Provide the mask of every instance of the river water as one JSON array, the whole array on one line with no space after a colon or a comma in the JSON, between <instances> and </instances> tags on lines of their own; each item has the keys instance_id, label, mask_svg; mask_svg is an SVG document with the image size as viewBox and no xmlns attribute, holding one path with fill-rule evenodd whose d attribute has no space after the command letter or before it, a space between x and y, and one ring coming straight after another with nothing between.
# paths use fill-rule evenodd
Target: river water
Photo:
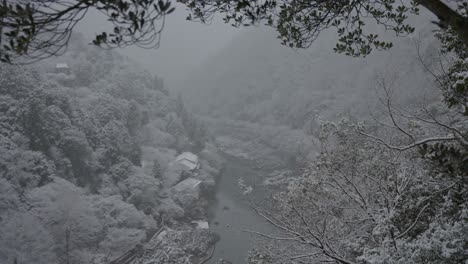
<instances>
[{"instance_id":1,"label":"river water","mask_svg":"<svg viewBox=\"0 0 468 264\"><path fill-rule=\"evenodd\" d=\"M254 186L258 184L260 178L259 173L254 170L246 161L235 158L228 158L224 172L219 180L215 203L211 206L211 213L213 217L211 221L211 230L219 235L220 239L217 243L213 256L208 263L215 264L222 258L236 264L242 264L247 263L246 259L249 251L254 245L255 236L242 230L253 230L261 232L267 232L272 229L249 205L248 196L243 196L238 183L240 177L248 184ZM253 194L256 191L254 187Z\"/></svg>"}]
</instances>

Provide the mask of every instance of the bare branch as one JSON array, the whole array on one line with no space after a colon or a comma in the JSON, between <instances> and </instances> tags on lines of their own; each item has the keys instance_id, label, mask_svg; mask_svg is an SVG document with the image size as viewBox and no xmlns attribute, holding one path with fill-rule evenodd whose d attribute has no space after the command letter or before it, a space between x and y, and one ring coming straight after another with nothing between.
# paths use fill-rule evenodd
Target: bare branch
<instances>
[{"instance_id":1,"label":"bare branch","mask_svg":"<svg viewBox=\"0 0 468 264\"><path fill-rule=\"evenodd\" d=\"M372 139L375 142L382 144L388 148L391 149L399 151L404 151L409 150L415 148L424 144L435 142L450 141L456 141L459 139L453 136L437 136L420 140L408 145L401 146L397 146L389 144L389 143L382 139L373 135L365 133L361 131L356 131L361 135L362 135Z\"/></svg>"},{"instance_id":2,"label":"bare branch","mask_svg":"<svg viewBox=\"0 0 468 264\"><path fill-rule=\"evenodd\" d=\"M399 239L401 238L409 232L417 223L418 222L421 215L424 211L430 204L431 203L427 203L420 211L417 216L415 220L412 225L411 224L408 228L395 238L395 239Z\"/></svg>"}]
</instances>

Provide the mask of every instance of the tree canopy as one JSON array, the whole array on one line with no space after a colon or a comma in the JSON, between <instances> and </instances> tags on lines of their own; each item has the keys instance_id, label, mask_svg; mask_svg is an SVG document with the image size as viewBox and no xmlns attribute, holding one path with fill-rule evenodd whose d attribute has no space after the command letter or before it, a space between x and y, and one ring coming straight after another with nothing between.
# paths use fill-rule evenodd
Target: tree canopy
<instances>
[{"instance_id":1,"label":"tree canopy","mask_svg":"<svg viewBox=\"0 0 468 264\"><path fill-rule=\"evenodd\" d=\"M398 36L404 36L413 32L415 27L408 22L409 14L419 14L419 7L423 6L438 17L440 21L436 23L445 28L451 27L464 42L468 44L468 20L464 15L468 7L468 2L461 0L452 1L458 7L450 6L442 0L415 0L411 1L381 0L323 0L317 1L288 0L176 0L186 5L190 13L186 19L208 23L216 13L224 15L224 21L235 26L245 26L263 23L276 29L283 44L295 48L308 48L324 29L335 28L340 39L333 50L353 56L365 56L375 49L379 50L391 48L392 42L384 40L366 26L373 23L388 31L392 31ZM146 48L158 47L165 20L165 16L173 12L174 8L170 0L13 0L3 0L0 4L0 61L10 63L30 63L54 55L59 55L65 51L72 32L77 23L85 18L88 11L92 9L99 11L113 25L109 32L98 33L92 43L105 48L124 47L130 45L136 45Z\"/></svg>"},{"instance_id":2,"label":"tree canopy","mask_svg":"<svg viewBox=\"0 0 468 264\"><path fill-rule=\"evenodd\" d=\"M216 13L223 13L225 23L230 23L234 26L247 26L262 23L275 28L278 33L278 37L284 45L294 48L307 48L326 29L335 28L340 39L333 50L353 56L366 56L374 49L381 50L391 48L392 42L382 40L381 36L369 30L368 24L374 23L387 31L392 31L398 36L403 36L413 33L415 28L408 21L409 14L419 14L419 7L423 6L438 17L440 21L435 23L444 28L453 28L464 42L468 44L468 19L462 15L467 11L468 2L460 0L453 1L457 4L456 11L441 0L419 0L407 1L385 0L337 0L312 1L296 0L252 0L248 1L188 0L184 2L192 12L186 19L204 22L211 20Z\"/></svg>"},{"instance_id":3,"label":"tree canopy","mask_svg":"<svg viewBox=\"0 0 468 264\"><path fill-rule=\"evenodd\" d=\"M91 43L107 48L118 47L123 47L134 44L144 48L157 47L164 24L164 17L174 11L170 1L158 0L34 0L5 0L0 3L0 61L5 62L11 62L16 59L21 58L17 63L30 63L54 55L59 55L66 51L74 27L86 16L87 12L93 9L102 13L113 26L110 32L100 32Z\"/></svg>"}]
</instances>

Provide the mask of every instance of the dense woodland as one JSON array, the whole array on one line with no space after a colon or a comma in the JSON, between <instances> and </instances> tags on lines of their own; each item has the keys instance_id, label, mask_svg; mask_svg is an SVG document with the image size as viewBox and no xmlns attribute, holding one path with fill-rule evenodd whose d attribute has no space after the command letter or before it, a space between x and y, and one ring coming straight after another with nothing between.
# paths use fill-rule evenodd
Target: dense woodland
<instances>
[{"instance_id":1,"label":"dense woodland","mask_svg":"<svg viewBox=\"0 0 468 264\"><path fill-rule=\"evenodd\" d=\"M0 263L34 263L39 264L68 263L106 263L134 247L138 243L148 240L160 226L174 224L191 213L203 218L203 201L185 211L184 205L168 198L169 188L176 183L184 170L170 164L181 151L193 151L198 153L204 148L205 136L203 127L188 113L180 99L171 98L161 79L146 72L128 59L114 52L108 52L89 46L77 35L73 41L69 52L55 61L47 61L28 67L0 65L1 116L0 151L1 155L0 202ZM55 62L68 62L70 73L56 73Z\"/></svg>"}]
</instances>

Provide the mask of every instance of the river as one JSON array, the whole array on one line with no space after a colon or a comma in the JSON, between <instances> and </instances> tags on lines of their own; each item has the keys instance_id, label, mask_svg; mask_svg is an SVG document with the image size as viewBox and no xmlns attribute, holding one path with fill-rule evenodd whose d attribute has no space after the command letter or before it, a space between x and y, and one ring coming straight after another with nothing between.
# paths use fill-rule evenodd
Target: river
<instances>
[{"instance_id":1,"label":"river","mask_svg":"<svg viewBox=\"0 0 468 264\"><path fill-rule=\"evenodd\" d=\"M258 184L260 179L259 172L255 171L248 162L237 158L228 157L227 163L224 171L219 180L217 188L216 200L210 209L212 217L211 224L211 230L219 235L220 239L217 243L213 256L208 263L215 264L222 258L236 264L242 264L247 263L246 259L249 251L254 244L254 236L242 230L253 230L263 232L268 232L271 228L262 217L249 207L249 203L246 196L243 196L238 183L240 177L248 184L254 186ZM254 187L253 194L256 191Z\"/></svg>"}]
</instances>

